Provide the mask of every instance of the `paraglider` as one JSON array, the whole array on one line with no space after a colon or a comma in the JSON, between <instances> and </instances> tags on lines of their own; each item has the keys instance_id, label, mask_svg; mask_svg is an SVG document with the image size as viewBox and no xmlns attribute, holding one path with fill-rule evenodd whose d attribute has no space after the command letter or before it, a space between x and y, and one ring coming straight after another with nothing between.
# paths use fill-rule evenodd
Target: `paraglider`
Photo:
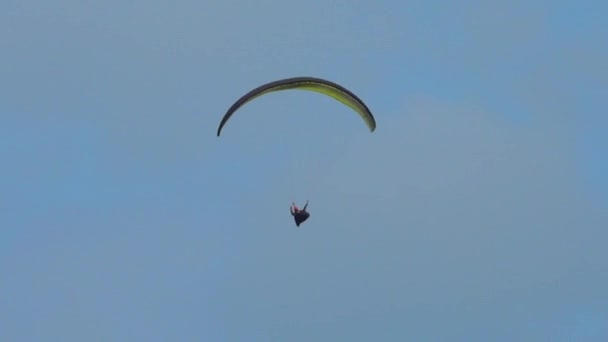
<instances>
[{"instance_id":1,"label":"paraglider","mask_svg":"<svg viewBox=\"0 0 608 342\"><path fill-rule=\"evenodd\" d=\"M259 97L273 92L287 90L303 90L317 92L331 97L354 110L366 124L370 132L374 132L376 128L376 122L374 116L367 106L359 97L349 90L339 84L319 78L311 77L294 77L274 81L267 83L255 88L242 96L229 108L222 118L217 131L217 136L219 137L225 125L235 112L247 103ZM291 214L294 218L297 228L311 216L307 210L308 200L301 210L293 202L290 208Z\"/></svg>"},{"instance_id":2,"label":"paraglider","mask_svg":"<svg viewBox=\"0 0 608 342\"><path fill-rule=\"evenodd\" d=\"M275 81L267 83L256 88L247 93L237 100L228 110L223 117L217 130L217 136L219 137L224 126L236 111L244 105L258 97L273 92L285 90L304 90L317 92L331 97L346 105L359 114L371 132L375 131L376 125L375 118L367 106L362 100L349 90L338 84L324 79L312 77L295 77Z\"/></svg>"},{"instance_id":3,"label":"paraglider","mask_svg":"<svg viewBox=\"0 0 608 342\"><path fill-rule=\"evenodd\" d=\"M310 214L307 212L308 200L302 209L298 208L295 203L292 202L292 206L290 208L291 215L294 217L294 220L297 227L298 227L305 221L310 217Z\"/></svg>"}]
</instances>

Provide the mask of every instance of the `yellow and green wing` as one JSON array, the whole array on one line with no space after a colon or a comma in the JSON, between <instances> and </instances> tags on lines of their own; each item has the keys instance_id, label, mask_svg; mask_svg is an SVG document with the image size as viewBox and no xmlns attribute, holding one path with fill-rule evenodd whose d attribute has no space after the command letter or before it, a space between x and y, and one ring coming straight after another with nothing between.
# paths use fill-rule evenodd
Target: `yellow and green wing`
<instances>
[{"instance_id":1,"label":"yellow and green wing","mask_svg":"<svg viewBox=\"0 0 608 342\"><path fill-rule=\"evenodd\" d=\"M369 109L362 100L349 90L340 85L333 82L318 78L310 77L295 77L275 81L262 85L252 90L237 100L228 110L223 117L217 131L218 138L224 126L233 114L241 107L247 103L258 97L272 92L292 89L312 91L320 93L331 97L348 106L358 113L372 133L376 127L375 119Z\"/></svg>"}]
</instances>

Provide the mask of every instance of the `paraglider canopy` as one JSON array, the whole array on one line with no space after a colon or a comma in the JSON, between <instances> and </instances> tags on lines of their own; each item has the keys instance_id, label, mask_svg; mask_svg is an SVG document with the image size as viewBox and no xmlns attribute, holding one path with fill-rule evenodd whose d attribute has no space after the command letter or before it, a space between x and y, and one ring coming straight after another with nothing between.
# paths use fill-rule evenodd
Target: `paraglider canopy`
<instances>
[{"instance_id":1,"label":"paraglider canopy","mask_svg":"<svg viewBox=\"0 0 608 342\"><path fill-rule=\"evenodd\" d=\"M344 87L336 83L319 78L311 77L295 77L275 81L267 83L256 88L247 93L237 100L228 110L223 117L219 125L217 132L217 136L219 137L224 126L236 111L245 104L258 97L272 92L291 89L313 91L329 96L352 108L364 121L371 132L375 131L376 125L374 117L369 109L363 101L353 93Z\"/></svg>"}]
</instances>

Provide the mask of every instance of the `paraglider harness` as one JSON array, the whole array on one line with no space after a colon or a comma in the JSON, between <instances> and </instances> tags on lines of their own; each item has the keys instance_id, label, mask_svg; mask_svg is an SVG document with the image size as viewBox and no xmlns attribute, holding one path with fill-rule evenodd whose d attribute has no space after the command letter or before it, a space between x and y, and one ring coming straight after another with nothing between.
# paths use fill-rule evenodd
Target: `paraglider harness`
<instances>
[{"instance_id":1,"label":"paraglider harness","mask_svg":"<svg viewBox=\"0 0 608 342\"><path fill-rule=\"evenodd\" d=\"M295 224L299 227L299 225L308 219L310 215L306 210L306 209L308 205L308 200L302 209L299 209L293 202L290 208L291 215L294 217Z\"/></svg>"}]
</instances>

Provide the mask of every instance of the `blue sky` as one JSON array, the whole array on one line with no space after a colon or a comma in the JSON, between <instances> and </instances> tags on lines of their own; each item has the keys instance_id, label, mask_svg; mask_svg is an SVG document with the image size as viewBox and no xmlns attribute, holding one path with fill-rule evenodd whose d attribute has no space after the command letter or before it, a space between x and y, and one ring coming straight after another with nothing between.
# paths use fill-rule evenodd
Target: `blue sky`
<instances>
[{"instance_id":1,"label":"blue sky","mask_svg":"<svg viewBox=\"0 0 608 342\"><path fill-rule=\"evenodd\" d=\"M0 151L4 159L0 171L0 270L0 339L4 341L553 341L606 341L608 337L608 252L604 245L608 235L608 118L605 113L608 95L608 29L604 22L608 5L601 1L512 1L502 4L479 1L323 1L289 2L107 1L8 1L0 3ZM222 114L243 92L270 80L303 75L322 77L342 84L356 92L374 112L379 126L373 135L350 109L318 94L290 91L261 98L241 109L218 138L214 135ZM310 200L311 219L297 230L288 212L289 203Z\"/></svg>"}]
</instances>

